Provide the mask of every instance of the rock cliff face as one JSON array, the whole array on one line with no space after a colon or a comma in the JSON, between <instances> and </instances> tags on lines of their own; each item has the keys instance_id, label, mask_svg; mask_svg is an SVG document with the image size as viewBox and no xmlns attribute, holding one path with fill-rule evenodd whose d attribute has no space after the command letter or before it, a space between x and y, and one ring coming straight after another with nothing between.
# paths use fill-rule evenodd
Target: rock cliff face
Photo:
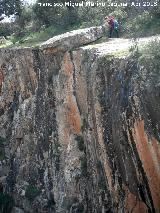
<instances>
[{"instance_id":1,"label":"rock cliff face","mask_svg":"<svg viewBox=\"0 0 160 213\"><path fill-rule=\"evenodd\" d=\"M0 184L0 207L2 212L14 212L43 213L47 212L72 213L83 213L132 212L136 213L147 212L160 212L160 169L159 165L160 159L160 134L160 115L159 111L160 105L160 95L158 90L154 91L154 85L148 90L142 89L135 77L137 73L144 75L143 70L140 72L135 59L128 56L116 56L109 48L112 44L105 47L101 45L86 45L100 38L102 34L102 27L76 31L55 37L46 42L38 48L0 49ZM1 204L4 197L9 199Z\"/></svg>"}]
</instances>

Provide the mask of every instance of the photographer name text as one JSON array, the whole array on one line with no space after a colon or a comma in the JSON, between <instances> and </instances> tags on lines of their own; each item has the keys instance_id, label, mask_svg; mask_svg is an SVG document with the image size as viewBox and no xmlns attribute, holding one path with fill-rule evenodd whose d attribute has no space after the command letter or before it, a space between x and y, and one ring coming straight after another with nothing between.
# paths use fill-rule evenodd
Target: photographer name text
<instances>
[{"instance_id":1,"label":"photographer name text","mask_svg":"<svg viewBox=\"0 0 160 213\"><path fill-rule=\"evenodd\" d=\"M157 1L153 2L143 1L145 2L135 2L125 3L127 2L122 3L112 2L113 3L99 1L95 2L91 1L86 1L76 2L69 1L62 3L63 2L47 3L36 3L41 7L125 7L129 6L138 7L153 7L158 6L158 2Z\"/></svg>"}]
</instances>

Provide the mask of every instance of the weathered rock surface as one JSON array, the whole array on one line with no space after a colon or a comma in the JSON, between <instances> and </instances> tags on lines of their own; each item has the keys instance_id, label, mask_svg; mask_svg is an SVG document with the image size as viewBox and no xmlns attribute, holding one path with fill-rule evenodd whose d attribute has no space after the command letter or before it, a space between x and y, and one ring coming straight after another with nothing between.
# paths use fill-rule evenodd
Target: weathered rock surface
<instances>
[{"instance_id":1,"label":"weathered rock surface","mask_svg":"<svg viewBox=\"0 0 160 213\"><path fill-rule=\"evenodd\" d=\"M80 47L99 38L102 32L102 28L93 28L85 30L69 33L54 38L43 44L40 48L34 49L30 48L18 49L0 49L0 56L0 183L1 197L9 194L14 201L12 212L42 213L47 212L71 213L130 212L138 213L145 212L160 212L160 183L160 169L159 165L160 159L160 146L159 142L160 118L159 108L160 103L159 90L149 93L149 91L142 91L135 79L135 75L138 69L137 65L134 59L128 56L113 56L109 50L113 44L105 46L99 45Z\"/></svg>"},{"instance_id":2,"label":"weathered rock surface","mask_svg":"<svg viewBox=\"0 0 160 213\"><path fill-rule=\"evenodd\" d=\"M76 30L60 35L54 37L50 39L43 43L40 47L46 51L50 49L51 47L52 51L53 52L59 52L59 51L63 52L68 51L89 43L93 42L102 37L103 33L103 27L101 26L99 27L93 27L84 29Z\"/></svg>"}]
</instances>

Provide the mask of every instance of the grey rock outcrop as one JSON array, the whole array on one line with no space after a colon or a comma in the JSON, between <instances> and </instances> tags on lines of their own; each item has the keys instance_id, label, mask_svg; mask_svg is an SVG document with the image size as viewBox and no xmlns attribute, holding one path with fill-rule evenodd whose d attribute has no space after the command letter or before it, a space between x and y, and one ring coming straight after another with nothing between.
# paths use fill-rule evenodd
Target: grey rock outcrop
<instances>
[{"instance_id":1,"label":"grey rock outcrop","mask_svg":"<svg viewBox=\"0 0 160 213\"><path fill-rule=\"evenodd\" d=\"M57 52L60 51L64 52L67 51L74 49L83 45L85 45L97 40L98 39L102 37L103 33L103 27L101 26L99 27L94 27L77 30L72 31L61 35L56 36L48 40L41 45L40 46L42 49L55 48Z\"/></svg>"}]
</instances>

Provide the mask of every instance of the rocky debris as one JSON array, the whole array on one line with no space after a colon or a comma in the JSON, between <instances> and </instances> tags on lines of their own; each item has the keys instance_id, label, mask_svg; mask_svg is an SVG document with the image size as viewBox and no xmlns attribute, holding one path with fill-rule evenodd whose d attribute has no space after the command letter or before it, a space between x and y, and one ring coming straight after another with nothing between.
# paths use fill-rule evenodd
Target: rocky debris
<instances>
[{"instance_id":1,"label":"rocky debris","mask_svg":"<svg viewBox=\"0 0 160 213\"><path fill-rule=\"evenodd\" d=\"M39 48L0 49L0 65L1 69L0 82L1 91L0 102L0 138L2 142L0 146L2 159L0 155L0 179L2 188L0 196L0 208L4 207L1 203L1 198L9 195L13 205L12 212L44 213L57 212L62 213L123 212L159 212L159 203L160 199L158 186L159 180L159 145L158 141L159 123L159 114L155 108L159 104L159 99L141 91L136 82L135 75L137 68L135 59L127 55L114 56L113 46L118 49L116 41L101 45L92 45L82 46L95 40L101 36L102 28L98 27L76 31L52 38ZM129 47L127 40L125 47ZM148 103L152 103L152 107L149 107ZM160 97L156 91L156 97Z\"/></svg>"}]
</instances>

